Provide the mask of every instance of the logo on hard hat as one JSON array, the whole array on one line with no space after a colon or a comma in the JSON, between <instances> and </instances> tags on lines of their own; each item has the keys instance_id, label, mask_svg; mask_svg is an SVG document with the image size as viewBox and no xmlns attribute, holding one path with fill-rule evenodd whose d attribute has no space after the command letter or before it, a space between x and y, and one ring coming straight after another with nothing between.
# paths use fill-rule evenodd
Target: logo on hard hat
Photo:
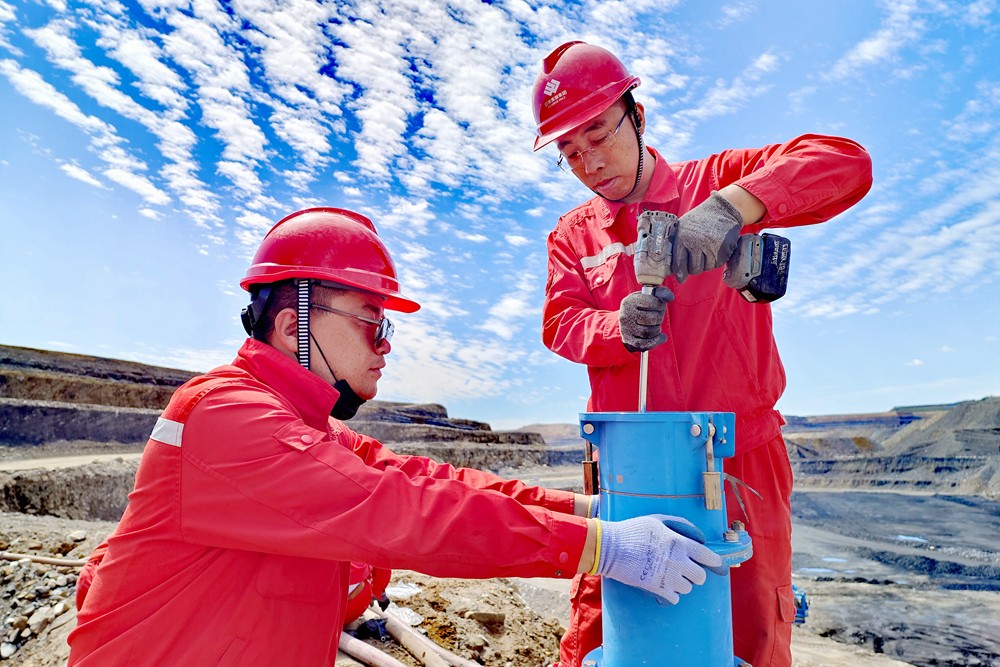
<instances>
[{"instance_id":1,"label":"logo on hard hat","mask_svg":"<svg viewBox=\"0 0 1000 667\"><path fill-rule=\"evenodd\" d=\"M554 94L558 89L560 85L560 81L552 79L546 85L543 91L546 96L550 96Z\"/></svg>"}]
</instances>

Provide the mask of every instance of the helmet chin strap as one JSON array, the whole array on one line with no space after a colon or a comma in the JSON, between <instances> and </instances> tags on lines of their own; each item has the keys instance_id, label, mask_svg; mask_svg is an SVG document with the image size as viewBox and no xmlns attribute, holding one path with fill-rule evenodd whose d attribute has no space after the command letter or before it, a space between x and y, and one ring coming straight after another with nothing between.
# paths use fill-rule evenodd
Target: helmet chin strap
<instances>
[{"instance_id":1,"label":"helmet chin strap","mask_svg":"<svg viewBox=\"0 0 1000 667\"><path fill-rule=\"evenodd\" d=\"M296 279L297 291L297 353L299 364L307 370L311 367L309 339L311 335L310 330L310 280L306 279Z\"/></svg>"},{"instance_id":2,"label":"helmet chin strap","mask_svg":"<svg viewBox=\"0 0 1000 667\"><path fill-rule=\"evenodd\" d=\"M311 372L310 353L310 340L315 344L334 381L333 387L338 391L339 395L330 413L332 417L341 420L348 420L355 416L358 410L366 401L357 394L346 380L338 379L320 345L311 332L309 307L310 299L310 282L307 278L296 280L298 290L297 311L297 352L300 365Z\"/></svg>"}]
</instances>

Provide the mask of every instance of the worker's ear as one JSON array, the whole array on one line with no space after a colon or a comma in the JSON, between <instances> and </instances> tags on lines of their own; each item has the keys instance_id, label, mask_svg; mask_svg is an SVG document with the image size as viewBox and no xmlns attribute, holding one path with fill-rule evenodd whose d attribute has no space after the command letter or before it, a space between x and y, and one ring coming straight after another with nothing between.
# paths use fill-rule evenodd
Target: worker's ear
<instances>
[{"instance_id":1,"label":"worker's ear","mask_svg":"<svg viewBox=\"0 0 1000 667\"><path fill-rule=\"evenodd\" d=\"M637 130L640 134L644 132L645 128L645 121L644 108L641 103L635 102L635 115L634 120Z\"/></svg>"},{"instance_id":2,"label":"worker's ear","mask_svg":"<svg viewBox=\"0 0 1000 667\"><path fill-rule=\"evenodd\" d=\"M297 312L293 307L281 309L274 319L274 327L269 342L271 346L290 357L297 358L298 344L297 332L298 320Z\"/></svg>"}]
</instances>

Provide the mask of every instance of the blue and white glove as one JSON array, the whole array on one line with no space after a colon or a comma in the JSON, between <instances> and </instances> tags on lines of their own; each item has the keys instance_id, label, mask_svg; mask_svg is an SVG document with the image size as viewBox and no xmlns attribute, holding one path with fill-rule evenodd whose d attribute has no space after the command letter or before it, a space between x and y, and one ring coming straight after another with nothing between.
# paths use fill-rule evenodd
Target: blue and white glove
<instances>
[{"instance_id":1,"label":"blue and white glove","mask_svg":"<svg viewBox=\"0 0 1000 667\"><path fill-rule=\"evenodd\" d=\"M599 541L597 562L593 573L651 592L671 604L677 604L680 595L690 592L695 584L703 584L706 579L706 567L715 571L722 571L722 558L703 544L704 537L694 525L680 517L661 515L650 515L614 522L599 522ZM665 522L675 525L680 531L666 527ZM679 531L695 537L690 538Z\"/></svg>"},{"instance_id":2,"label":"blue and white glove","mask_svg":"<svg viewBox=\"0 0 1000 667\"><path fill-rule=\"evenodd\" d=\"M587 518L596 518L599 516L600 502L600 494L590 495L590 498L588 509Z\"/></svg>"}]
</instances>

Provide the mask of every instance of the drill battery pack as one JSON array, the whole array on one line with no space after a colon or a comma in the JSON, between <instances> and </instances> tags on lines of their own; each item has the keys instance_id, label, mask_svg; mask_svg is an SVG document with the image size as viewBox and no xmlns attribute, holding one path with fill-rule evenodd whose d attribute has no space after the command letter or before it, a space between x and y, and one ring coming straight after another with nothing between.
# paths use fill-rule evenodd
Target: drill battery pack
<instances>
[{"instance_id":1,"label":"drill battery pack","mask_svg":"<svg viewBox=\"0 0 1000 667\"><path fill-rule=\"evenodd\" d=\"M749 303L766 303L774 301L786 293L790 255L790 240L774 234L765 234L758 235L741 235L737 251L727 265L724 275L725 284L738 290Z\"/></svg>"}]
</instances>

